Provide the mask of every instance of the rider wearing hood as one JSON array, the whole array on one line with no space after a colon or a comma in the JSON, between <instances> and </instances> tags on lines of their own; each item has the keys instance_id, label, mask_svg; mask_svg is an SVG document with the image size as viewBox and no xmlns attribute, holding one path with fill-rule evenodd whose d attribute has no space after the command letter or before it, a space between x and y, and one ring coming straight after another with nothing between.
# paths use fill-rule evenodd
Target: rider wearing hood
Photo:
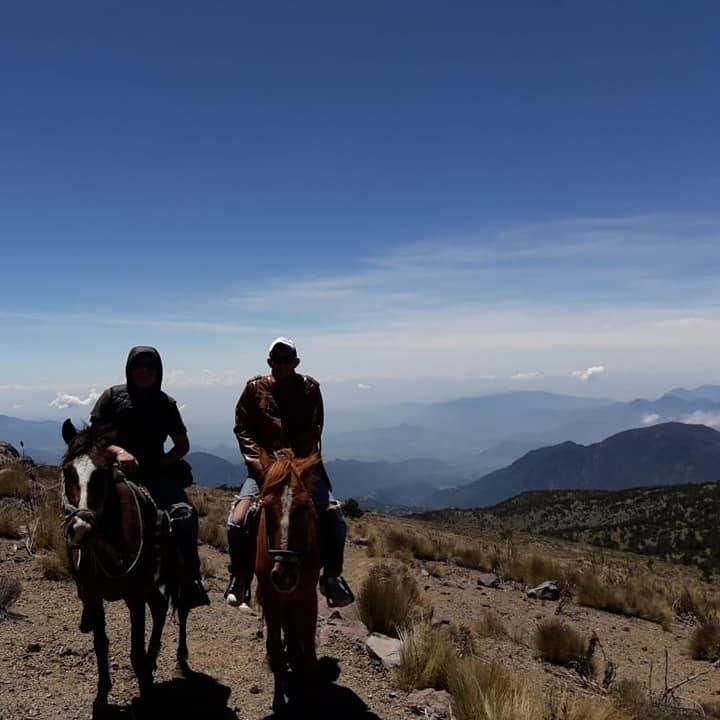
<instances>
[{"instance_id":1,"label":"rider wearing hood","mask_svg":"<svg viewBox=\"0 0 720 720\"><path fill-rule=\"evenodd\" d=\"M130 350L126 364L126 384L112 386L102 393L91 412L91 424L100 424L114 432L114 444L109 447L122 471L147 488L160 509L168 511L175 540L183 559L182 564L186 571L182 590L188 608L210 603L200 580L200 564L197 549L198 520L196 511L175 479L182 474L183 466L189 474L189 466L182 459L189 450L188 434L175 400L161 390L163 371L160 353L152 346L137 346ZM174 445L165 453L165 443L169 436Z\"/></svg>"}]
</instances>

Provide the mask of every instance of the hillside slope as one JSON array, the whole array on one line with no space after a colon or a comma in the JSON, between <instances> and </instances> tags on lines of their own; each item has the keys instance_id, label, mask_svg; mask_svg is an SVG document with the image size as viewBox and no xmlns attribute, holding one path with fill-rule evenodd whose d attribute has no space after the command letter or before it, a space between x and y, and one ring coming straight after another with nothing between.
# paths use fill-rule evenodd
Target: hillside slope
<instances>
[{"instance_id":1,"label":"hillside slope","mask_svg":"<svg viewBox=\"0 0 720 720\"><path fill-rule=\"evenodd\" d=\"M706 426L672 422L621 432L598 443L586 446L568 442L531 451L507 467L484 476L471 484L439 492L432 497L433 507L456 507L467 508L491 505L514 495L533 490L598 489L621 489L631 487L713 482L720 479L720 433Z\"/></svg>"}]
</instances>

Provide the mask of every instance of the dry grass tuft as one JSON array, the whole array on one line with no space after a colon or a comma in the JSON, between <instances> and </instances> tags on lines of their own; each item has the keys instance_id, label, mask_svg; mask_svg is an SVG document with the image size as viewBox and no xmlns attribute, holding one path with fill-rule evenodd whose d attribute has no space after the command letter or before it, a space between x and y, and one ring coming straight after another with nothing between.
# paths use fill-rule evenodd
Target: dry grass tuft
<instances>
[{"instance_id":1,"label":"dry grass tuft","mask_svg":"<svg viewBox=\"0 0 720 720\"><path fill-rule=\"evenodd\" d=\"M457 541L452 551L452 561L459 566L479 570L488 571L494 568L498 561L497 556L481 545L480 543L467 541Z\"/></svg>"},{"instance_id":2,"label":"dry grass tuft","mask_svg":"<svg viewBox=\"0 0 720 720\"><path fill-rule=\"evenodd\" d=\"M53 492L46 495L42 501L33 507L32 518L28 525L31 536L31 546L33 550L54 550L59 553L64 551L64 538L62 521L63 515L60 503L59 493Z\"/></svg>"},{"instance_id":3,"label":"dry grass tuft","mask_svg":"<svg viewBox=\"0 0 720 720\"><path fill-rule=\"evenodd\" d=\"M28 500L30 497L30 484L22 466L12 466L0 469L0 498L7 497L13 497Z\"/></svg>"},{"instance_id":4,"label":"dry grass tuft","mask_svg":"<svg viewBox=\"0 0 720 720\"><path fill-rule=\"evenodd\" d=\"M720 658L720 616L716 613L711 613L700 619L690 638L689 645L690 654L693 659L714 661Z\"/></svg>"},{"instance_id":5,"label":"dry grass tuft","mask_svg":"<svg viewBox=\"0 0 720 720\"><path fill-rule=\"evenodd\" d=\"M547 720L634 720L635 716L630 715L623 709L606 699L586 698L575 698L564 696L550 701L546 716Z\"/></svg>"},{"instance_id":6,"label":"dry grass tuft","mask_svg":"<svg viewBox=\"0 0 720 720\"><path fill-rule=\"evenodd\" d=\"M224 573L224 565L206 553L200 552L201 570L201 576L208 578L216 578Z\"/></svg>"},{"instance_id":7,"label":"dry grass tuft","mask_svg":"<svg viewBox=\"0 0 720 720\"><path fill-rule=\"evenodd\" d=\"M619 583L613 583L598 576L596 571L582 573L576 579L576 600L579 604L622 615L638 617L658 623L665 629L669 629L672 616L672 611L665 592L654 579L647 576L630 577Z\"/></svg>"},{"instance_id":8,"label":"dry grass tuft","mask_svg":"<svg viewBox=\"0 0 720 720\"><path fill-rule=\"evenodd\" d=\"M508 637L508 631L499 615L493 609L486 609L475 624L474 629L476 633L479 637L489 637L499 639Z\"/></svg>"},{"instance_id":9,"label":"dry grass tuft","mask_svg":"<svg viewBox=\"0 0 720 720\"><path fill-rule=\"evenodd\" d=\"M538 625L534 638L534 643L539 655L542 659L558 665L576 668L584 675L594 675L594 669L591 655L588 648L589 646L580 634L569 625L560 620L554 618L542 622Z\"/></svg>"},{"instance_id":10,"label":"dry grass tuft","mask_svg":"<svg viewBox=\"0 0 720 720\"><path fill-rule=\"evenodd\" d=\"M20 597L22 590L21 582L16 577L2 575L0 578L0 610L7 611Z\"/></svg>"},{"instance_id":11,"label":"dry grass tuft","mask_svg":"<svg viewBox=\"0 0 720 720\"><path fill-rule=\"evenodd\" d=\"M672 606L675 615L682 619L688 619L696 621L702 620L720 611L720 604L716 598L709 595L705 592L697 590L685 585Z\"/></svg>"},{"instance_id":12,"label":"dry grass tuft","mask_svg":"<svg viewBox=\"0 0 720 720\"><path fill-rule=\"evenodd\" d=\"M536 696L525 683L499 664L489 664L471 656L458 662L449 677L449 690L453 698L453 709L457 720L536 720L544 717L544 704L540 697Z\"/></svg>"},{"instance_id":13,"label":"dry grass tuft","mask_svg":"<svg viewBox=\"0 0 720 720\"><path fill-rule=\"evenodd\" d=\"M381 563L371 569L358 594L357 605L359 616L370 632L376 632L397 637L400 630L407 628L424 616L429 617L432 611L421 603L417 582L408 567L397 564L392 565Z\"/></svg>"},{"instance_id":14,"label":"dry grass tuft","mask_svg":"<svg viewBox=\"0 0 720 720\"><path fill-rule=\"evenodd\" d=\"M29 519L29 513L20 507L14 504L6 504L0 507L0 537L12 539L19 539L23 537L25 527Z\"/></svg>"},{"instance_id":15,"label":"dry grass tuft","mask_svg":"<svg viewBox=\"0 0 720 720\"><path fill-rule=\"evenodd\" d=\"M199 539L201 542L214 547L224 553L227 549L226 515L218 508L213 507L211 511L206 516L201 518L199 524Z\"/></svg>"},{"instance_id":16,"label":"dry grass tuft","mask_svg":"<svg viewBox=\"0 0 720 720\"><path fill-rule=\"evenodd\" d=\"M502 563L503 574L508 578L531 585L536 585L542 582L550 580L561 583L566 577L567 573L565 569L560 563L545 556L532 553L528 556L518 556L514 554Z\"/></svg>"},{"instance_id":17,"label":"dry grass tuft","mask_svg":"<svg viewBox=\"0 0 720 720\"><path fill-rule=\"evenodd\" d=\"M52 552L36 556L36 561L45 579L55 581L64 580L70 577L70 569L66 552L63 550L53 550Z\"/></svg>"},{"instance_id":18,"label":"dry grass tuft","mask_svg":"<svg viewBox=\"0 0 720 720\"><path fill-rule=\"evenodd\" d=\"M400 688L407 691L427 688L448 689L448 674L456 663L455 649L446 630L432 626L425 622L418 622L398 633L402 643L400 664L395 673L396 682Z\"/></svg>"}]
</instances>

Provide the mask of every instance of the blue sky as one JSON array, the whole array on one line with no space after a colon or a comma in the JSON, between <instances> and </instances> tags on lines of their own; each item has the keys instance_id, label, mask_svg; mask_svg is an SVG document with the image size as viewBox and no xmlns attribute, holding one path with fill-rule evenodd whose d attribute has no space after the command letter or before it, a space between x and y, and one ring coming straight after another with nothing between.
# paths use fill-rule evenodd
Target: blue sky
<instances>
[{"instance_id":1,"label":"blue sky","mask_svg":"<svg viewBox=\"0 0 720 720\"><path fill-rule=\"evenodd\" d=\"M718 381L720 187L718 6L714 3L449 3L427 2L186 3L15 3L4 8L0 36L0 230L4 272L0 288L0 413L52 418L65 410L48 405L60 391L81 400L120 377L128 347L151 342L164 353L169 389L199 421L232 405L245 378L262 370L267 344L278 333L296 336L307 372L320 377L332 407L350 409L375 403L528 387L623 397L661 392L672 385Z\"/></svg>"}]
</instances>

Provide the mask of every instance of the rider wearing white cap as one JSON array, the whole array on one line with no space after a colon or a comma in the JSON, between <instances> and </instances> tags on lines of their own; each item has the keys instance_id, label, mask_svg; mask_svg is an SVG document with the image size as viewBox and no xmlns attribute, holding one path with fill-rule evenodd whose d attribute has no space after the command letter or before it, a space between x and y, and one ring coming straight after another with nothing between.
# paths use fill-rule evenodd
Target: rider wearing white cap
<instances>
[{"instance_id":1,"label":"rider wearing white cap","mask_svg":"<svg viewBox=\"0 0 720 720\"><path fill-rule=\"evenodd\" d=\"M290 448L298 458L320 453L324 414L323 403L319 384L314 378L300 374L295 371L300 362L294 342L287 337L278 337L269 346L267 362L271 370L270 375L255 377L249 380L236 406L234 431L247 467L248 477L233 502L228 520L228 542L231 579L225 595L228 605L247 605L254 566L255 532L253 513L248 513L254 499L259 496L264 477L260 459L261 450L270 455L278 450ZM338 503L332 496L329 478L321 461L313 498L319 513L324 570L320 582L320 588L331 607L341 607L353 603L354 597L342 574L346 525Z\"/></svg>"}]
</instances>

